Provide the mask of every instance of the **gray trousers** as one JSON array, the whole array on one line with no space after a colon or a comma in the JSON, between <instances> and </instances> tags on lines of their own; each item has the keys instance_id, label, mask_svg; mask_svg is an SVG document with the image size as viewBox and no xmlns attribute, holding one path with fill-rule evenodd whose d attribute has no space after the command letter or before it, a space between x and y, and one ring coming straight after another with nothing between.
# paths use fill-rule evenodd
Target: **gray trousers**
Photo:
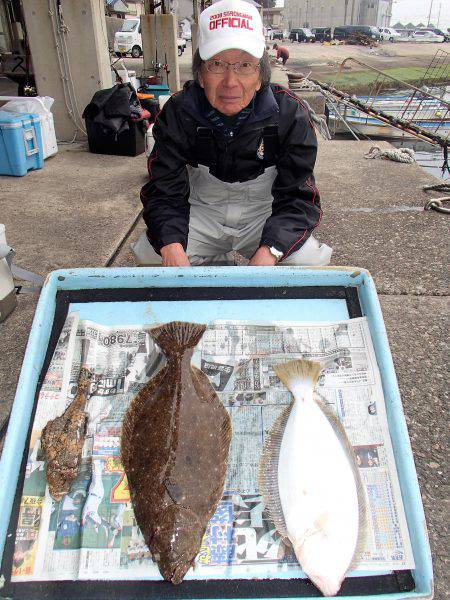
<instances>
[{"instance_id":1,"label":"gray trousers","mask_svg":"<svg viewBox=\"0 0 450 600\"><path fill-rule=\"evenodd\" d=\"M186 253L192 266L215 265L236 265L236 253L249 260L259 246L263 228L267 219L271 213L272 203L271 188L276 174L275 167L270 167L257 179L247 182L226 183L219 180L210 174L207 168L201 165L197 168L188 167L190 183L190 214L188 243ZM333 249L325 244L321 244L311 235L300 249L281 262L280 265L312 266L329 265ZM140 266L161 265L161 256L155 253L144 232L131 247Z\"/></svg>"}]
</instances>

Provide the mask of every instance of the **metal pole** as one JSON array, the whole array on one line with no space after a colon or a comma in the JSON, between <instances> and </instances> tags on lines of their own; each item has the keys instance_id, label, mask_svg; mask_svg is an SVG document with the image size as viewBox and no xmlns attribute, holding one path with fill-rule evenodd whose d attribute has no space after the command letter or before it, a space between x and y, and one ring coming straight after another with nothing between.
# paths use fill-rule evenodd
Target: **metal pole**
<instances>
[{"instance_id":1,"label":"metal pole","mask_svg":"<svg viewBox=\"0 0 450 600\"><path fill-rule=\"evenodd\" d=\"M344 25L347 25L347 12L348 4L349 0L345 0L345 10L344 21Z\"/></svg>"},{"instance_id":2,"label":"metal pole","mask_svg":"<svg viewBox=\"0 0 450 600\"><path fill-rule=\"evenodd\" d=\"M440 19L441 11L442 4L440 2L439 6L439 10L438 19L436 27L439 28Z\"/></svg>"},{"instance_id":3,"label":"metal pole","mask_svg":"<svg viewBox=\"0 0 450 600\"><path fill-rule=\"evenodd\" d=\"M431 18L432 9L434 0L431 0L430 7L429 15L428 20L428 26L427 24L428 28L430 26Z\"/></svg>"}]
</instances>

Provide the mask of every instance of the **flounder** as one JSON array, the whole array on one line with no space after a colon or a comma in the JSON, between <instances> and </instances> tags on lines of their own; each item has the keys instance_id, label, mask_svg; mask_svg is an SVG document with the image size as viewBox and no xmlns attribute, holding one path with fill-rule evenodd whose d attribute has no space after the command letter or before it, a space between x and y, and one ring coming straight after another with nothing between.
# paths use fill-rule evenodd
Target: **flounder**
<instances>
[{"instance_id":1,"label":"flounder","mask_svg":"<svg viewBox=\"0 0 450 600\"><path fill-rule=\"evenodd\" d=\"M46 462L46 476L50 494L57 502L69 491L72 483L77 477L81 463L82 451L85 439L88 415L85 411L85 407L89 394L93 372L83 365L80 370L76 395L63 414L48 422L43 429L41 436L41 446Z\"/></svg>"},{"instance_id":2,"label":"flounder","mask_svg":"<svg viewBox=\"0 0 450 600\"><path fill-rule=\"evenodd\" d=\"M315 401L313 391L321 370L321 363L304 360L295 360L274 367L275 373L293 395L294 401L275 423L267 439L260 467L260 490L263 496L263 501L279 533L290 542L302 569L326 597L336 595L347 572L360 556L364 543L366 504L354 454L340 421Z\"/></svg>"},{"instance_id":3,"label":"flounder","mask_svg":"<svg viewBox=\"0 0 450 600\"><path fill-rule=\"evenodd\" d=\"M150 334L167 357L167 364L151 378L131 403L125 415L122 430L121 455L128 481L133 506L138 525L164 579L179 584L193 563L199 551L206 528L223 494L231 434L231 422L228 414L205 374L190 365L194 349L206 329L205 325L177 322L173 322L151 329Z\"/></svg>"}]
</instances>

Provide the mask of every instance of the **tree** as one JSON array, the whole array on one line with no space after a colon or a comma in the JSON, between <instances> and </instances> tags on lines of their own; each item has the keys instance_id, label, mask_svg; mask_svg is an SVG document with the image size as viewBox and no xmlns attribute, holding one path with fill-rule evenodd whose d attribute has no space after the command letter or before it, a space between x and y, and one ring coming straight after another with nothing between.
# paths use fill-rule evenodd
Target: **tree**
<instances>
[{"instance_id":1,"label":"tree","mask_svg":"<svg viewBox=\"0 0 450 600\"><path fill-rule=\"evenodd\" d=\"M417 26L418 29L422 29L426 27L423 23L419 23Z\"/></svg>"},{"instance_id":2,"label":"tree","mask_svg":"<svg viewBox=\"0 0 450 600\"><path fill-rule=\"evenodd\" d=\"M410 24L409 22L406 26L406 29L410 30L411 29L416 29L416 26L410 22Z\"/></svg>"},{"instance_id":3,"label":"tree","mask_svg":"<svg viewBox=\"0 0 450 600\"><path fill-rule=\"evenodd\" d=\"M394 25L393 24L393 29L404 29L405 27L402 23L398 22Z\"/></svg>"},{"instance_id":4,"label":"tree","mask_svg":"<svg viewBox=\"0 0 450 600\"><path fill-rule=\"evenodd\" d=\"M431 22L428 26L429 28L433 28L433 29L437 27L432 23Z\"/></svg>"},{"instance_id":5,"label":"tree","mask_svg":"<svg viewBox=\"0 0 450 600\"><path fill-rule=\"evenodd\" d=\"M262 0L262 2L261 3L264 9L276 7L276 0Z\"/></svg>"}]
</instances>

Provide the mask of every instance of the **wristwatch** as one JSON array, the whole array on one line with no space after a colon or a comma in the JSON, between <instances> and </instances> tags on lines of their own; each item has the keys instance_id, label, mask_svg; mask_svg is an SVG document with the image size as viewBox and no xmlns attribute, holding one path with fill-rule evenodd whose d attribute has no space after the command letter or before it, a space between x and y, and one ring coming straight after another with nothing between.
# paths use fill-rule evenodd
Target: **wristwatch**
<instances>
[{"instance_id":1,"label":"wristwatch","mask_svg":"<svg viewBox=\"0 0 450 600\"><path fill-rule=\"evenodd\" d=\"M283 256L283 252L279 251L279 250L272 246L273 247L269 247L269 250L271 254L275 257L277 263L280 261Z\"/></svg>"}]
</instances>

